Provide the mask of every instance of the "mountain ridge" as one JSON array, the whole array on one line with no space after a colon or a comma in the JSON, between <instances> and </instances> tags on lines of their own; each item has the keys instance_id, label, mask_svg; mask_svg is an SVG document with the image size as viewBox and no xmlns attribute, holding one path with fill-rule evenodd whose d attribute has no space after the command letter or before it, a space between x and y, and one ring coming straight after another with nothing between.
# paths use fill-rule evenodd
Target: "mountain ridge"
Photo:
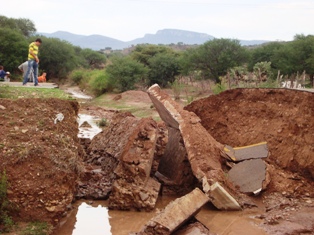
<instances>
[{"instance_id":1,"label":"mountain ridge","mask_svg":"<svg viewBox=\"0 0 314 235\"><path fill-rule=\"evenodd\" d=\"M214 36L204 33L195 32L186 30L172 29L163 29L158 31L154 34L145 34L143 37L128 41L123 41L113 38L97 34L87 35L74 34L66 31L57 31L53 33L37 33L50 38L52 37L67 41L76 46L79 46L83 48L89 48L95 50L99 50L107 48L111 48L115 50L125 49L133 45L142 44L175 44L180 43L188 45L199 45L204 43L215 38ZM266 40L239 40L241 45L249 46L252 45L257 45L268 42L270 42Z\"/></svg>"}]
</instances>

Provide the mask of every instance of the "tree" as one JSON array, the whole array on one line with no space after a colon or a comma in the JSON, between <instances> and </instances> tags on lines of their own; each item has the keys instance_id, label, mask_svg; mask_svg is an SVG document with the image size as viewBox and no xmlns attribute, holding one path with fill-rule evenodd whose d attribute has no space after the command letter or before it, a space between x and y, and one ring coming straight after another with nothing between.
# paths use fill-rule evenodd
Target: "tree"
<instances>
[{"instance_id":1,"label":"tree","mask_svg":"<svg viewBox=\"0 0 314 235\"><path fill-rule=\"evenodd\" d=\"M28 43L24 36L18 32L17 31L6 28L0 28L0 64L4 66L6 71L11 71L11 72L15 71L20 64L27 60L28 50Z\"/></svg>"},{"instance_id":2,"label":"tree","mask_svg":"<svg viewBox=\"0 0 314 235\"><path fill-rule=\"evenodd\" d=\"M219 77L225 75L228 69L233 67L238 66L245 62L248 56L247 51L240 44L238 40L224 39L215 39L205 43L197 48L190 49L188 54L186 54L188 57L190 70L197 70L201 71L202 77L206 79L213 79L216 83L220 83Z\"/></svg>"},{"instance_id":3,"label":"tree","mask_svg":"<svg viewBox=\"0 0 314 235\"><path fill-rule=\"evenodd\" d=\"M92 49L85 48L87 49L82 49L80 52L80 56L83 57L84 60L86 65L85 66L87 65L87 67L92 68L101 68L104 64L106 61L106 56L103 54L99 52L91 50Z\"/></svg>"},{"instance_id":4,"label":"tree","mask_svg":"<svg viewBox=\"0 0 314 235\"><path fill-rule=\"evenodd\" d=\"M147 44L148 45L137 45L133 52L132 50L131 56L133 59L145 65L145 66L149 66L149 64L148 60L155 56L157 54L161 53L170 52L171 50L171 49L164 46L160 46Z\"/></svg>"},{"instance_id":5,"label":"tree","mask_svg":"<svg viewBox=\"0 0 314 235\"><path fill-rule=\"evenodd\" d=\"M278 51L279 50L285 46L285 43L281 42L272 42L265 44L256 48L252 50L250 50L251 54L251 57L249 62L248 65L249 70L252 70L255 64L260 62L267 61L271 61L272 63L272 68L277 69L278 69L278 65L274 60L273 62L274 57Z\"/></svg>"},{"instance_id":6,"label":"tree","mask_svg":"<svg viewBox=\"0 0 314 235\"><path fill-rule=\"evenodd\" d=\"M277 65L275 66L280 70L282 74L290 75L294 74L298 72L301 73L305 70L307 74L310 74L312 84L313 84L314 68L314 36L312 35L304 36L306 35L296 35L293 41L285 43L283 46L274 52L274 55L271 62Z\"/></svg>"},{"instance_id":7,"label":"tree","mask_svg":"<svg viewBox=\"0 0 314 235\"><path fill-rule=\"evenodd\" d=\"M25 37L29 37L33 35L36 31L35 25L30 19L22 18L15 19L13 18L8 18L4 16L0 16L0 27L3 28L9 28L17 31L24 35Z\"/></svg>"},{"instance_id":8,"label":"tree","mask_svg":"<svg viewBox=\"0 0 314 235\"><path fill-rule=\"evenodd\" d=\"M149 69L150 69L148 78L149 80L149 85L156 83L163 87L167 86L169 82L170 83L174 82L175 78L175 76L179 74L180 68L179 59L177 54L171 53L160 53L148 59Z\"/></svg>"},{"instance_id":9,"label":"tree","mask_svg":"<svg viewBox=\"0 0 314 235\"><path fill-rule=\"evenodd\" d=\"M115 88L122 92L127 90L134 89L134 86L138 81L143 80L146 76L148 71L143 64L134 60L130 57L128 56L124 56L126 57L116 57L112 59L112 64L111 64L107 67L106 71L109 77L109 83Z\"/></svg>"},{"instance_id":10,"label":"tree","mask_svg":"<svg viewBox=\"0 0 314 235\"><path fill-rule=\"evenodd\" d=\"M40 70L44 70L47 74L50 77L62 79L66 77L68 73L79 65L79 59L75 51L75 47L69 43L55 38L47 38L43 37L42 40L43 42L39 50L40 65Z\"/></svg>"}]
</instances>

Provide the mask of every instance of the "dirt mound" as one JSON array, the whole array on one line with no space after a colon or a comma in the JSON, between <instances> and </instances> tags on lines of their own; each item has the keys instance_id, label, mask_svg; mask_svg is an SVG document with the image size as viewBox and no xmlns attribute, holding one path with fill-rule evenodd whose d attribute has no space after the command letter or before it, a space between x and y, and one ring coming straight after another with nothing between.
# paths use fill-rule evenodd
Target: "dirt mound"
<instances>
[{"instance_id":1,"label":"dirt mound","mask_svg":"<svg viewBox=\"0 0 314 235\"><path fill-rule=\"evenodd\" d=\"M78 174L81 169L80 158L84 153L80 145L77 137L78 129L76 118L78 113L78 103L73 101L69 101L54 99L22 99L14 100L0 99L0 104L5 108L0 110L0 127L1 131L0 140L0 172L6 171L8 179L9 187L8 194L9 200L17 206L18 211L14 218L19 218L22 220L44 220L56 224L67 209L67 206L71 204L76 187L75 182Z\"/></svg>"},{"instance_id":2,"label":"dirt mound","mask_svg":"<svg viewBox=\"0 0 314 235\"><path fill-rule=\"evenodd\" d=\"M128 91L121 93L121 98L124 99L129 100L129 102L138 102L151 103L151 101L147 93L143 91L131 90L129 91Z\"/></svg>"},{"instance_id":3,"label":"dirt mound","mask_svg":"<svg viewBox=\"0 0 314 235\"><path fill-rule=\"evenodd\" d=\"M196 101L184 108L195 113L202 119L202 124L213 137L219 142L233 146L242 146L267 141L271 155L268 159L269 163L284 169L287 169L293 172L297 172L310 179L314 179L314 160L313 156L314 146L314 93L294 90L280 89L233 89L220 94Z\"/></svg>"}]
</instances>

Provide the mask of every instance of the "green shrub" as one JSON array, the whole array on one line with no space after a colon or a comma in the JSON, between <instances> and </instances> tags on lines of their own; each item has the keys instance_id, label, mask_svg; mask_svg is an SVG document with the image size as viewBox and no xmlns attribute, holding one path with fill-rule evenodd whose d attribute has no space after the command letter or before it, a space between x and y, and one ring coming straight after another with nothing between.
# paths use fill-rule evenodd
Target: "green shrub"
<instances>
[{"instance_id":1,"label":"green shrub","mask_svg":"<svg viewBox=\"0 0 314 235\"><path fill-rule=\"evenodd\" d=\"M80 84L81 80L83 79L86 72L84 69L75 69L77 70L73 70L70 74L70 78L77 84Z\"/></svg>"},{"instance_id":2,"label":"green shrub","mask_svg":"<svg viewBox=\"0 0 314 235\"><path fill-rule=\"evenodd\" d=\"M221 84L217 83L213 88L212 90L215 95L216 95L226 90L227 89L225 85L223 84Z\"/></svg>"},{"instance_id":3,"label":"green shrub","mask_svg":"<svg viewBox=\"0 0 314 235\"><path fill-rule=\"evenodd\" d=\"M107 119L103 118L96 124L100 127L106 127L107 125Z\"/></svg>"},{"instance_id":4,"label":"green shrub","mask_svg":"<svg viewBox=\"0 0 314 235\"><path fill-rule=\"evenodd\" d=\"M109 88L109 84L108 77L104 70L96 70L92 71L90 80L89 81L89 86L91 90L92 93L96 96L98 96L106 92Z\"/></svg>"}]
</instances>

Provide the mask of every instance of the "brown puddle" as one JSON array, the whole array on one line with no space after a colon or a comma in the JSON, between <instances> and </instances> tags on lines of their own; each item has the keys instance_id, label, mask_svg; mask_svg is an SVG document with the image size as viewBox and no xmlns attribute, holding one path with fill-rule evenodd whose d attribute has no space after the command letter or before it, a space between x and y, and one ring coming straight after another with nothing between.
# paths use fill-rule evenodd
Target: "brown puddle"
<instances>
[{"instance_id":1,"label":"brown puddle","mask_svg":"<svg viewBox=\"0 0 314 235\"><path fill-rule=\"evenodd\" d=\"M171 201L175 199L175 197L163 196L158 199L156 209L150 212L107 210L108 201L78 201L73 205L73 209L67 218L65 218L58 229L54 233L54 235L84 235L89 234L98 235L127 235L131 232L138 232L155 214L159 210L163 208ZM257 208L243 211L219 211L214 209L210 206L206 206L197 214L196 218L206 226L210 228L210 232L221 235L231 235L246 234L263 235L268 234L259 226L263 221L255 217L261 214L261 210Z\"/></svg>"},{"instance_id":2,"label":"brown puddle","mask_svg":"<svg viewBox=\"0 0 314 235\"><path fill-rule=\"evenodd\" d=\"M88 234L97 235L126 235L132 232L137 232L155 215L156 211L163 208L171 201L175 199L175 197L160 197L157 202L156 209L150 212L125 211L111 210L107 210L108 201L88 201L80 200L73 204L73 208L71 212L61 223L58 229L57 228L53 235L84 235Z\"/></svg>"},{"instance_id":3,"label":"brown puddle","mask_svg":"<svg viewBox=\"0 0 314 235\"><path fill-rule=\"evenodd\" d=\"M222 211L202 209L196 216L196 219L202 223L207 227L210 228L210 232L214 234L223 235L238 235L243 234L266 235L267 233L261 228L259 226L262 222L262 220L255 217L260 214L260 210L256 209L241 211Z\"/></svg>"}]
</instances>

